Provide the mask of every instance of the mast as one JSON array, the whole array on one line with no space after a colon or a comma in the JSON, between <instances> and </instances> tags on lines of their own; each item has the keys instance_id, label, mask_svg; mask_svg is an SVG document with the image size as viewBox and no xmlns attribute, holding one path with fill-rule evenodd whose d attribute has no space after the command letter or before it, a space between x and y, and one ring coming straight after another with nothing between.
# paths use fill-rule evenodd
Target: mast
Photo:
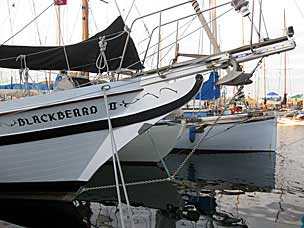
<instances>
[{"instance_id":1,"label":"mast","mask_svg":"<svg viewBox=\"0 0 304 228\"><path fill-rule=\"evenodd\" d=\"M264 87L264 106L266 110L267 108L267 94L266 90L267 92L266 81L266 61L264 58L263 63L263 71Z\"/></svg>"},{"instance_id":2,"label":"mast","mask_svg":"<svg viewBox=\"0 0 304 228\"><path fill-rule=\"evenodd\" d=\"M88 1L90 0L82 0L82 40L87 40L89 37L89 26L88 9Z\"/></svg>"},{"instance_id":3,"label":"mast","mask_svg":"<svg viewBox=\"0 0 304 228\"><path fill-rule=\"evenodd\" d=\"M82 0L82 39L83 41L88 39L89 37L89 22L88 7L89 9L88 2L90 0ZM89 78L89 73L85 71L83 75L87 78Z\"/></svg>"},{"instance_id":4,"label":"mast","mask_svg":"<svg viewBox=\"0 0 304 228\"><path fill-rule=\"evenodd\" d=\"M287 56L285 52L284 53L284 92L283 105L286 105L287 103L287 92L286 88L287 80L286 81L287 76L287 72L286 68L287 62ZM284 34L285 36L287 32L286 31L286 20L285 7L284 10Z\"/></svg>"},{"instance_id":5,"label":"mast","mask_svg":"<svg viewBox=\"0 0 304 228\"><path fill-rule=\"evenodd\" d=\"M216 13L216 9L214 9L209 12L210 14L211 27L213 36L216 43L217 43L217 47L213 45L213 52L214 54L218 53L220 48L219 46L217 34L217 26ZM216 0L209 0L209 8L212 8L216 6Z\"/></svg>"},{"instance_id":6,"label":"mast","mask_svg":"<svg viewBox=\"0 0 304 228\"><path fill-rule=\"evenodd\" d=\"M57 46L61 46L61 18L60 5L56 5L57 21L57 28L56 32L57 30L56 42Z\"/></svg>"},{"instance_id":7,"label":"mast","mask_svg":"<svg viewBox=\"0 0 304 228\"><path fill-rule=\"evenodd\" d=\"M217 40L209 27L207 22L203 14L202 13L198 3L197 0L192 0L192 6L194 9L202 25L202 26L207 34L208 37L212 45L214 50L214 54L218 53L220 52L220 48L217 42Z\"/></svg>"}]
</instances>

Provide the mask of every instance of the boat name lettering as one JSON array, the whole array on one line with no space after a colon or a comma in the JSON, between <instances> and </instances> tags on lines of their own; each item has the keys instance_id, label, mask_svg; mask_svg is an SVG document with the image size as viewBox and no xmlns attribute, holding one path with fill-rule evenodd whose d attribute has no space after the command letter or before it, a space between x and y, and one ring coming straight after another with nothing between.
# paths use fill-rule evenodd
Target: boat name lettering
<instances>
[{"instance_id":1,"label":"boat name lettering","mask_svg":"<svg viewBox=\"0 0 304 228\"><path fill-rule=\"evenodd\" d=\"M78 108L63 110L65 111L59 111L54 113L50 113L39 115L34 115L29 118L18 118L17 121L19 126L23 126L37 124L45 123L50 122L77 117L87 116L96 114L98 110L96 106L92 105L94 106L88 107Z\"/></svg>"}]
</instances>

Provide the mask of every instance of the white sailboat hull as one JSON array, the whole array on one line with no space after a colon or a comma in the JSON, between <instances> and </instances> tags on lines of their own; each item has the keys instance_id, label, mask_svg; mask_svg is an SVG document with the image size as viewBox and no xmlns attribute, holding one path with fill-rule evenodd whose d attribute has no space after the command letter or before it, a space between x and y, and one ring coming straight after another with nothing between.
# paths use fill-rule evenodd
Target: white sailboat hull
<instances>
[{"instance_id":1,"label":"white sailboat hull","mask_svg":"<svg viewBox=\"0 0 304 228\"><path fill-rule=\"evenodd\" d=\"M180 138L185 128L182 124L169 124L163 123L165 124L158 124L153 126L148 130L131 141L124 147L119 151L119 157L121 161L132 162L158 162L170 153Z\"/></svg>"},{"instance_id":2,"label":"white sailboat hull","mask_svg":"<svg viewBox=\"0 0 304 228\"><path fill-rule=\"evenodd\" d=\"M242 122L224 123L219 123L214 125L213 127L210 125L204 128L204 133L195 133L195 140L191 143L189 136L189 127L183 134L176 146L176 150L192 149L198 142L201 137L205 137L200 144L197 149L198 152L243 152L250 151L254 152L261 151L275 151L277 143L277 122L275 117L270 118L263 118L259 120ZM210 128L212 128L209 133L207 134Z\"/></svg>"},{"instance_id":3,"label":"white sailboat hull","mask_svg":"<svg viewBox=\"0 0 304 228\"><path fill-rule=\"evenodd\" d=\"M0 108L0 184L2 192L15 190L22 191L43 190L52 191L50 185L58 190L60 185L76 186L72 191L76 190L91 178L96 171L107 161L112 157L112 146L111 137L109 133L104 94L101 90L102 85L93 86L59 92L49 95L44 95L7 102L3 102ZM144 80L136 79L132 83L125 81L110 83L111 88L107 92L108 107L112 125L115 142L118 151L137 136L144 124L154 124L175 109L181 106L193 97L197 92L201 84L201 78L188 77L182 80L163 80L156 76ZM135 156L126 154L124 158L131 161ZM70 189L61 189L58 191L71 191Z\"/></svg>"},{"instance_id":4,"label":"white sailboat hull","mask_svg":"<svg viewBox=\"0 0 304 228\"><path fill-rule=\"evenodd\" d=\"M86 181L91 177L87 175L91 166L95 165L91 161L96 161L96 166L101 165L107 161L112 155L110 137L107 131L95 131L91 132L56 138L7 146L0 148L1 158L1 174L2 182L46 182L69 181ZM114 133L117 144L119 148L123 142L132 140L133 135L127 133L133 131L137 132L142 123L138 123L131 126L115 129ZM102 155L98 155L98 150L102 145ZM125 159L133 160L126 152ZM123 133L124 137L120 137Z\"/></svg>"}]
</instances>

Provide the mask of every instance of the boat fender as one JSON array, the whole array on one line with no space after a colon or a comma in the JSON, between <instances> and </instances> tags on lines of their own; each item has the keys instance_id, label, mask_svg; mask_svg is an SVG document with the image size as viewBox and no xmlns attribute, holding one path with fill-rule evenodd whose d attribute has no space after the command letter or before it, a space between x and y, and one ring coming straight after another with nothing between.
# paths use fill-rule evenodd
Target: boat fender
<instances>
[{"instance_id":1,"label":"boat fender","mask_svg":"<svg viewBox=\"0 0 304 228\"><path fill-rule=\"evenodd\" d=\"M194 143L196 136L196 130L195 126L190 126L189 129L189 139L191 143Z\"/></svg>"}]
</instances>

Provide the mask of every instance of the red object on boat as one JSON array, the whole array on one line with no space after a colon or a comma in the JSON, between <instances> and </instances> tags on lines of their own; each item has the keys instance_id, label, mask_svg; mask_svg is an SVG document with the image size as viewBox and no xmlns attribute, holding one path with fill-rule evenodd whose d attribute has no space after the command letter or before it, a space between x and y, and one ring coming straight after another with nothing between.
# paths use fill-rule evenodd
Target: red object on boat
<instances>
[{"instance_id":1,"label":"red object on boat","mask_svg":"<svg viewBox=\"0 0 304 228\"><path fill-rule=\"evenodd\" d=\"M66 5L67 4L67 0L55 0L55 5Z\"/></svg>"}]
</instances>

